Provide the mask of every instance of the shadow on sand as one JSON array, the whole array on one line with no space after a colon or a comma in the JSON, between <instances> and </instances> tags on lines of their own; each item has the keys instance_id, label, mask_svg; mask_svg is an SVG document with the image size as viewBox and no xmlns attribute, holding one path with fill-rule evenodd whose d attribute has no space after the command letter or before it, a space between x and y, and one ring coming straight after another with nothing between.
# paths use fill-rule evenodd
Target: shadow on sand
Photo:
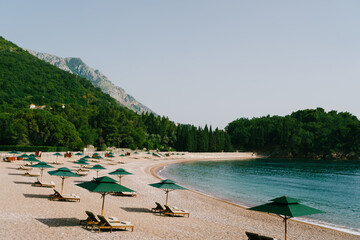
<instances>
[{"instance_id":1,"label":"shadow on sand","mask_svg":"<svg viewBox=\"0 0 360 240\"><path fill-rule=\"evenodd\" d=\"M146 208L136 208L126 207L122 207L120 208L128 212L146 212L151 213L151 210Z\"/></svg>"},{"instance_id":2,"label":"shadow on sand","mask_svg":"<svg viewBox=\"0 0 360 240\"><path fill-rule=\"evenodd\" d=\"M49 194L24 194L26 193L23 194L25 198L36 198L49 199Z\"/></svg>"},{"instance_id":3,"label":"shadow on sand","mask_svg":"<svg viewBox=\"0 0 360 240\"><path fill-rule=\"evenodd\" d=\"M35 219L49 227L68 227L79 226L80 220L81 219L73 218L37 218Z\"/></svg>"},{"instance_id":4,"label":"shadow on sand","mask_svg":"<svg viewBox=\"0 0 360 240\"><path fill-rule=\"evenodd\" d=\"M30 182L16 181L12 181L16 184L19 184L30 185L34 183L35 182Z\"/></svg>"},{"instance_id":5,"label":"shadow on sand","mask_svg":"<svg viewBox=\"0 0 360 240\"><path fill-rule=\"evenodd\" d=\"M24 176L24 173L8 173L8 175L13 175Z\"/></svg>"}]
</instances>

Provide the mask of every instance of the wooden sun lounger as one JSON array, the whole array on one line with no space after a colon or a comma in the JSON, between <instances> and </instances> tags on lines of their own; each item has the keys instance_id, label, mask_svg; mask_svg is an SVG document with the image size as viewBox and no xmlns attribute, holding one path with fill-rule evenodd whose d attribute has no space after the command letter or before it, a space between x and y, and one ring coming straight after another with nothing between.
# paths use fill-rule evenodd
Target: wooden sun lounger
<instances>
[{"instance_id":1,"label":"wooden sun lounger","mask_svg":"<svg viewBox=\"0 0 360 240\"><path fill-rule=\"evenodd\" d=\"M155 201L156 207L151 209L151 211L156 213L160 213L160 215L165 212L165 209L160 203L156 202Z\"/></svg>"},{"instance_id":2,"label":"wooden sun lounger","mask_svg":"<svg viewBox=\"0 0 360 240\"><path fill-rule=\"evenodd\" d=\"M65 163L61 162L55 161L53 162L52 163L52 164L59 165L63 165Z\"/></svg>"},{"instance_id":3,"label":"wooden sun lounger","mask_svg":"<svg viewBox=\"0 0 360 240\"><path fill-rule=\"evenodd\" d=\"M91 170L86 168L80 167L82 168L78 168L76 171L88 172Z\"/></svg>"},{"instance_id":4,"label":"wooden sun lounger","mask_svg":"<svg viewBox=\"0 0 360 240\"><path fill-rule=\"evenodd\" d=\"M76 201L80 202L80 197L75 194L60 194L57 190L53 189L54 190L54 194L49 195L49 197L51 200L68 201Z\"/></svg>"},{"instance_id":5,"label":"wooden sun lounger","mask_svg":"<svg viewBox=\"0 0 360 240\"><path fill-rule=\"evenodd\" d=\"M28 171L32 170L32 168L27 166L22 165L18 165L20 166L16 169L19 170L24 170Z\"/></svg>"},{"instance_id":6,"label":"wooden sun lounger","mask_svg":"<svg viewBox=\"0 0 360 240\"><path fill-rule=\"evenodd\" d=\"M136 195L136 192L116 192L112 195L118 196L131 197L136 197L137 193Z\"/></svg>"},{"instance_id":7,"label":"wooden sun lounger","mask_svg":"<svg viewBox=\"0 0 360 240\"><path fill-rule=\"evenodd\" d=\"M50 183L47 183L41 182L38 178L37 181L33 183L33 186L40 187L44 187L55 188L55 184L52 180Z\"/></svg>"},{"instance_id":8,"label":"wooden sun lounger","mask_svg":"<svg viewBox=\"0 0 360 240\"><path fill-rule=\"evenodd\" d=\"M84 220L82 220L81 219L80 224L84 224L85 222L85 228L87 228L90 224L92 225L91 232L93 229L95 224L96 225L100 223L100 222L93 213L89 211L85 211L88 216L88 218Z\"/></svg>"},{"instance_id":9,"label":"wooden sun lounger","mask_svg":"<svg viewBox=\"0 0 360 240\"><path fill-rule=\"evenodd\" d=\"M24 174L24 176L35 177L39 177L40 175L40 173L32 173L27 170Z\"/></svg>"},{"instance_id":10,"label":"wooden sun lounger","mask_svg":"<svg viewBox=\"0 0 360 240\"><path fill-rule=\"evenodd\" d=\"M77 170L76 173L77 174L80 176L87 176L88 175L88 171Z\"/></svg>"},{"instance_id":11,"label":"wooden sun lounger","mask_svg":"<svg viewBox=\"0 0 360 240\"><path fill-rule=\"evenodd\" d=\"M275 238L265 236L250 232L245 232L248 238L248 240L278 240Z\"/></svg>"},{"instance_id":12,"label":"wooden sun lounger","mask_svg":"<svg viewBox=\"0 0 360 240\"><path fill-rule=\"evenodd\" d=\"M164 216L171 215L169 216L181 215L185 216L186 214L189 218L190 213L186 210L181 210L168 207L170 206L164 205L165 207Z\"/></svg>"},{"instance_id":13,"label":"wooden sun lounger","mask_svg":"<svg viewBox=\"0 0 360 240\"><path fill-rule=\"evenodd\" d=\"M125 221L113 220L103 217L105 216L99 215L98 216L99 220L100 218L100 222L98 225L99 233L101 230L102 229L110 229L110 231L111 233L113 229L124 229L131 228L132 232L134 230L134 226L132 223Z\"/></svg>"}]
</instances>

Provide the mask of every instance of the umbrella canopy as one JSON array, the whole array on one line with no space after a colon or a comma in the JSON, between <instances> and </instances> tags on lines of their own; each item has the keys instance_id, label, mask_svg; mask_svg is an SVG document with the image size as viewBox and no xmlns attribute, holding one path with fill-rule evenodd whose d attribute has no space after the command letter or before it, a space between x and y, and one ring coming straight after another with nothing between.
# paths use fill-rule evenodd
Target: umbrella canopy
<instances>
[{"instance_id":1,"label":"umbrella canopy","mask_svg":"<svg viewBox=\"0 0 360 240\"><path fill-rule=\"evenodd\" d=\"M167 206L168 198L168 194L170 191L177 190L185 190L187 189L183 187L176 184L175 183L175 182L169 179L165 179L167 180L162 180L161 182L152 184L149 184L150 186L164 190L166 195L166 204Z\"/></svg>"},{"instance_id":2,"label":"umbrella canopy","mask_svg":"<svg viewBox=\"0 0 360 240\"><path fill-rule=\"evenodd\" d=\"M119 192L134 192L134 190L132 190L117 183L117 181L109 177L99 177L101 178L96 178L93 180L89 182L85 182L77 184L76 185L88 190L88 191L92 192L96 192L101 194L103 198L101 214L103 215L104 205L105 199L105 195L110 193Z\"/></svg>"},{"instance_id":3,"label":"umbrella canopy","mask_svg":"<svg viewBox=\"0 0 360 240\"><path fill-rule=\"evenodd\" d=\"M132 175L132 173L128 172L124 169L123 168L119 168L114 171L109 173L111 175L118 175L119 177L119 184L121 184L121 179L123 176L124 175Z\"/></svg>"},{"instance_id":4,"label":"umbrella canopy","mask_svg":"<svg viewBox=\"0 0 360 240\"><path fill-rule=\"evenodd\" d=\"M50 165L45 162L40 162L32 166L33 167L40 168L41 180L42 182L43 170L46 168L52 168L54 167Z\"/></svg>"},{"instance_id":5,"label":"umbrella canopy","mask_svg":"<svg viewBox=\"0 0 360 240\"><path fill-rule=\"evenodd\" d=\"M89 165L88 161L84 159L80 159L74 162L76 164L86 165Z\"/></svg>"},{"instance_id":6,"label":"umbrella canopy","mask_svg":"<svg viewBox=\"0 0 360 240\"><path fill-rule=\"evenodd\" d=\"M80 153L76 153L75 155L80 156L84 155L83 154L79 152Z\"/></svg>"},{"instance_id":7,"label":"umbrella canopy","mask_svg":"<svg viewBox=\"0 0 360 240\"><path fill-rule=\"evenodd\" d=\"M34 158L38 157L38 156L34 154L30 154L29 157L34 157Z\"/></svg>"},{"instance_id":8,"label":"umbrella canopy","mask_svg":"<svg viewBox=\"0 0 360 240\"><path fill-rule=\"evenodd\" d=\"M62 154L61 154L57 152L58 153L52 154L55 156L62 156Z\"/></svg>"},{"instance_id":9,"label":"umbrella canopy","mask_svg":"<svg viewBox=\"0 0 360 240\"><path fill-rule=\"evenodd\" d=\"M26 154L23 154L17 157L21 158L25 158L30 157Z\"/></svg>"},{"instance_id":10,"label":"umbrella canopy","mask_svg":"<svg viewBox=\"0 0 360 240\"><path fill-rule=\"evenodd\" d=\"M14 150L7 153L14 154L20 154L20 153Z\"/></svg>"},{"instance_id":11,"label":"umbrella canopy","mask_svg":"<svg viewBox=\"0 0 360 240\"><path fill-rule=\"evenodd\" d=\"M100 170L107 169L99 164L97 164L92 167L88 169L91 169L96 170L97 174L97 179L98 177L98 173Z\"/></svg>"},{"instance_id":12,"label":"umbrella canopy","mask_svg":"<svg viewBox=\"0 0 360 240\"><path fill-rule=\"evenodd\" d=\"M28 156L30 157L23 159L23 161L27 161L31 163L31 166L33 162L41 162L39 160L33 157Z\"/></svg>"},{"instance_id":13,"label":"umbrella canopy","mask_svg":"<svg viewBox=\"0 0 360 240\"><path fill-rule=\"evenodd\" d=\"M99 155L97 155L92 158L98 159L102 159L104 158Z\"/></svg>"},{"instance_id":14,"label":"umbrella canopy","mask_svg":"<svg viewBox=\"0 0 360 240\"><path fill-rule=\"evenodd\" d=\"M86 158L85 159L91 158L91 157L87 155L82 158Z\"/></svg>"},{"instance_id":15,"label":"umbrella canopy","mask_svg":"<svg viewBox=\"0 0 360 240\"><path fill-rule=\"evenodd\" d=\"M308 215L320 213L323 213L323 211L313 208L307 206L299 203L301 201L300 200L293 198L285 196L269 200L273 202L249 208L247 210L251 210L275 214L283 218L285 223L285 240L287 239L287 220L293 217L296 217Z\"/></svg>"},{"instance_id":16,"label":"umbrella canopy","mask_svg":"<svg viewBox=\"0 0 360 240\"><path fill-rule=\"evenodd\" d=\"M62 194L64 182L64 179L70 177L80 177L79 175L70 171L71 170L65 167L61 167L63 168L60 168L56 170L52 171L48 171L49 174L54 176L58 176L62 178L62 182L61 193Z\"/></svg>"}]
</instances>

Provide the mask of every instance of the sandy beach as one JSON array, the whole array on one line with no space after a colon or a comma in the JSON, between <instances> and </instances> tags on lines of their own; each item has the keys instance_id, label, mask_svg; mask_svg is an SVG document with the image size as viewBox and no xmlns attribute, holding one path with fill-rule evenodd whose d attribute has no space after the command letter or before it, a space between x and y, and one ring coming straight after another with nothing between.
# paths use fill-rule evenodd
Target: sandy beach
<instances>
[{"instance_id":1,"label":"sandy beach","mask_svg":"<svg viewBox=\"0 0 360 240\"><path fill-rule=\"evenodd\" d=\"M79 225L80 220L86 219L85 211L88 210L100 215L102 200L99 194L90 192L74 184L89 181L97 176L95 171L90 171L87 176L75 178L69 178L65 180L64 193L75 193L81 197L81 202L70 202L52 201L47 197L54 192L51 188L33 187L32 184L37 178L24 176L24 171L15 169L24 161L15 161L10 163L1 161L0 166L0 208L1 212L0 217L1 222L0 239L131 239L247 239L245 231L254 232L279 239L284 239L284 225L281 218L272 215L245 210L243 207L200 194L194 191L174 191L169 194L169 205L190 211L190 217L164 217L150 211L155 205L155 201L163 204L165 200L165 192L147 185L160 181L155 171L161 166L182 161L246 159L251 158L252 153L186 153L182 155L171 155L167 157L158 157L141 152L127 157L117 157L110 161L105 158L98 162L108 169L99 172L99 176L110 176L117 180L117 176L107 175L118 168L122 168L134 174L122 178L123 185L136 191L137 197L121 197L110 195L106 195L104 215L117 217L121 220L129 221L135 225L134 232L121 230L98 232L87 229ZM360 237L328 228L290 220L288 226L288 239L296 240L327 239L360 239ZM72 162L81 157L74 156L70 158L59 157L58 161L64 165L53 165L55 169L64 166L74 170L79 167ZM60 191L61 181L60 177L51 176L44 170L43 182L55 181L56 189ZM44 154L40 160L50 163L57 159L50 154ZM37 168L31 172L41 172Z\"/></svg>"}]
</instances>

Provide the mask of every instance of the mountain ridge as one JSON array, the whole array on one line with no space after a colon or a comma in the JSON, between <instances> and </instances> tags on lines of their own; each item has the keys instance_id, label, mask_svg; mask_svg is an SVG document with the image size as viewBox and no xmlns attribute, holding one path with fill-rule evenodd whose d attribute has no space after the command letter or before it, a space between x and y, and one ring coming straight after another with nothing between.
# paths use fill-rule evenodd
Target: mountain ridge
<instances>
[{"instance_id":1,"label":"mountain ridge","mask_svg":"<svg viewBox=\"0 0 360 240\"><path fill-rule=\"evenodd\" d=\"M92 68L87 65L81 58L77 58L71 57L63 58L52 54L44 53L37 52L33 50L23 48L28 52L36 57L49 63L61 69L71 73L87 79L95 86L100 88L103 92L108 94L116 100L122 105L140 114L144 112L152 113L156 115L151 109L139 102L132 96L126 93L124 89L118 86L113 83L102 73L97 69Z\"/></svg>"}]
</instances>

